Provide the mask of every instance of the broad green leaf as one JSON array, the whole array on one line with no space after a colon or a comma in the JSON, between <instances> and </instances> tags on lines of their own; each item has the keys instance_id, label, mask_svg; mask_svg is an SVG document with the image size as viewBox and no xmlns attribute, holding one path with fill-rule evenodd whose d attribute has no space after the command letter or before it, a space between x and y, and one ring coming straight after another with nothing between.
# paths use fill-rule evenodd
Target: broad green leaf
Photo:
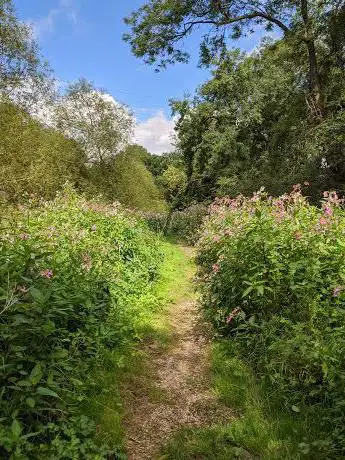
<instances>
[{"instance_id":1,"label":"broad green leaf","mask_svg":"<svg viewBox=\"0 0 345 460\"><path fill-rule=\"evenodd\" d=\"M253 287L252 285L248 287L244 292L242 296L242 297L246 297L246 296L253 291Z\"/></svg>"},{"instance_id":2,"label":"broad green leaf","mask_svg":"<svg viewBox=\"0 0 345 460\"><path fill-rule=\"evenodd\" d=\"M49 396L57 398L59 397L57 393L53 391L48 388L44 387L38 387L37 389L37 393L44 396Z\"/></svg>"},{"instance_id":3,"label":"broad green leaf","mask_svg":"<svg viewBox=\"0 0 345 460\"><path fill-rule=\"evenodd\" d=\"M16 438L19 438L22 430L19 421L16 419L14 419L11 426L11 430L13 434Z\"/></svg>"},{"instance_id":4,"label":"broad green leaf","mask_svg":"<svg viewBox=\"0 0 345 460\"><path fill-rule=\"evenodd\" d=\"M28 398L26 398L26 403L30 408L34 408L36 403L34 399L30 397Z\"/></svg>"},{"instance_id":5,"label":"broad green leaf","mask_svg":"<svg viewBox=\"0 0 345 460\"><path fill-rule=\"evenodd\" d=\"M39 364L38 362L32 370L29 378L32 384L35 385L41 380L43 375L41 366L40 362Z\"/></svg>"}]
</instances>

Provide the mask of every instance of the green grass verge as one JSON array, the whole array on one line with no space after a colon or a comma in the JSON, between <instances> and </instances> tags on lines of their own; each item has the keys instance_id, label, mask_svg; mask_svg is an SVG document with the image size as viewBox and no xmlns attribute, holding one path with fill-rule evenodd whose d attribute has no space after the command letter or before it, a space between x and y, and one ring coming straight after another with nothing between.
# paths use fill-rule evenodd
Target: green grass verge
<instances>
[{"instance_id":1,"label":"green grass verge","mask_svg":"<svg viewBox=\"0 0 345 460\"><path fill-rule=\"evenodd\" d=\"M212 350L212 369L214 389L223 403L234 410L235 420L227 425L216 425L199 429L185 429L172 438L161 455L160 460L191 460L199 459L216 460L257 458L267 460L281 459L292 460L309 457L302 454L299 446L308 436L309 427L305 417L300 414L293 415L274 403L274 398L271 392L257 381L248 367L233 353L230 342L214 342Z\"/></svg>"}]
</instances>

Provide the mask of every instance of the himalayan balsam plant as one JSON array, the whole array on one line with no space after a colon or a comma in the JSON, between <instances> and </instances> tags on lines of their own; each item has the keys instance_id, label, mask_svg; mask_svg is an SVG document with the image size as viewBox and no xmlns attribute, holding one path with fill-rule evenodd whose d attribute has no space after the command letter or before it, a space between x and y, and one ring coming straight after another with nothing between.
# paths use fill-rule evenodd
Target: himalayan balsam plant
<instances>
[{"instance_id":1,"label":"himalayan balsam plant","mask_svg":"<svg viewBox=\"0 0 345 460\"><path fill-rule=\"evenodd\" d=\"M218 199L211 205L198 246L198 276L204 309L222 335L232 341L239 353L254 369L259 377L268 384L288 411L310 413L317 417L320 435L302 447L318 455L325 452L345 456L344 404L345 396L345 281L345 213L342 207L343 202L335 192L325 192L320 207L311 206L302 194L300 185L296 185L291 193L277 198L270 197L262 190L249 198L242 197Z\"/></svg>"}]
</instances>

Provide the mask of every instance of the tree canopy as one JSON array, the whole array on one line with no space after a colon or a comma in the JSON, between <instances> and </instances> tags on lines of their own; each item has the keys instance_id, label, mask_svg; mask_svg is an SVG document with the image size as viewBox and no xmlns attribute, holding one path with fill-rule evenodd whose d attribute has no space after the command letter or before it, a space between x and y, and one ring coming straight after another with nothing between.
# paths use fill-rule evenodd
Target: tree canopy
<instances>
[{"instance_id":1,"label":"tree canopy","mask_svg":"<svg viewBox=\"0 0 345 460\"><path fill-rule=\"evenodd\" d=\"M37 45L33 39L31 30L29 26L19 21L16 16L12 1L10 0L0 0L0 92L8 91L12 91L24 82L30 79L36 79L44 74L45 66L41 59Z\"/></svg>"},{"instance_id":2,"label":"tree canopy","mask_svg":"<svg viewBox=\"0 0 345 460\"><path fill-rule=\"evenodd\" d=\"M152 0L124 19L132 31L123 37L131 46L134 55L144 58L145 62L163 67L174 62L187 62L190 56L183 46L184 39L201 27L203 35L200 45L201 63L210 63L215 56L225 52L229 38L236 39L247 33L254 32L257 27L263 27L267 30L278 29L305 57L308 69L307 75L310 97L309 105L314 117L322 117L324 109L318 58L317 40L324 39L325 27L329 17L338 17L342 12L345 4L344 0L245 0L181 0Z\"/></svg>"},{"instance_id":3,"label":"tree canopy","mask_svg":"<svg viewBox=\"0 0 345 460\"><path fill-rule=\"evenodd\" d=\"M89 162L104 163L126 146L131 136L134 122L130 111L124 106L115 101L111 96L102 91L98 90L89 82L84 79L81 79L75 83L71 84L67 89L66 93L56 105L54 112L54 123L57 128L63 132L65 136L74 139L82 145L86 152Z\"/></svg>"}]
</instances>

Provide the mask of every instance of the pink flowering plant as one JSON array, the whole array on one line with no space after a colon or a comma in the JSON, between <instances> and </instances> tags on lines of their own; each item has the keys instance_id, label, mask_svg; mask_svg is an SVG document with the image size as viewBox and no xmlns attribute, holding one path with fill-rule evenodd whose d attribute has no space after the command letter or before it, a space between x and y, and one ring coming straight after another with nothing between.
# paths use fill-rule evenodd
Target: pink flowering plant
<instances>
[{"instance_id":1,"label":"pink flowering plant","mask_svg":"<svg viewBox=\"0 0 345 460\"><path fill-rule=\"evenodd\" d=\"M0 441L7 439L5 459L11 457L11 452L21 458L63 458L51 452L69 418L75 414L79 405L87 400L88 388L93 385L89 370L104 362L112 349L118 349L119 360L123 344L130 344L136 336L136 320L142 297L150 299L161 261L160 243L155 235L149 231L143 222L116 206L87 202L70 191L59 196L55 201L42 203L37 207L12 210L2 222L0 241L0 345L2 353L0 376L1 389L0 408L2 423ZM68 451L73 458L107 458L108 454L100 457L98 448L81 434L80 446L91 446L88 457L83 453ZM88 437L92 429L92 421L88 420L82 430ZM70 450L79 443L64 441ZM68 426L77 429L74 422L68 422ZM19 435L13 438L13 431Z\"/></svg>"},{"instance_id":2,"label":"pink flowering plant","mask_svg":"<svg viewBox=\"0 0 345 460\"><path fill-rule=\"evenodd\" d=\"M305 407L320 419L320 428L323 433L330 431L333 435L327 435L327 444L341 443L345 450L345 431L339 430L335 420L345 421L340 403L345 399L345 215L342 201L335 192L326 192L319 207L310 205L301 192L301 186L296 185L291 193L275 198L268 197L263 189L251 198L242 197L216 199L210 208L197 248L198 275L203 307L207 315L223 335L231 339L241 355L252 364L257 373L277 390L287 407ZM325 411L319 413L321 403Z\"/></svg>"}]
</instances>

